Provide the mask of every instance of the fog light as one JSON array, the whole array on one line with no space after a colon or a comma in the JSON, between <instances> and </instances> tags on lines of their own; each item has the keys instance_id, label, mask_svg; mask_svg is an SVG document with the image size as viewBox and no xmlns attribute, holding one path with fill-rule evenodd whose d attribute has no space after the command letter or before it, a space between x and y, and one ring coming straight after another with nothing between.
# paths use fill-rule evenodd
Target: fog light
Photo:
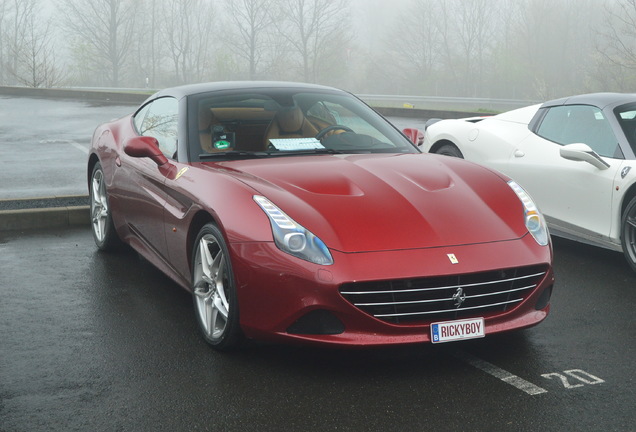
<instances>
[{"instance_id":1,"label":"fog light","mask_svg":"<svg viewBox=\"0 0 636 432\"><path fill-rule=\"evenodd\" d=\"M313 310L300 318L287 329L287 332L291 334L322 335L331 335L343 333L345 329L344 324L333 314L326 310Z\"/></svg>"}]
</instances>

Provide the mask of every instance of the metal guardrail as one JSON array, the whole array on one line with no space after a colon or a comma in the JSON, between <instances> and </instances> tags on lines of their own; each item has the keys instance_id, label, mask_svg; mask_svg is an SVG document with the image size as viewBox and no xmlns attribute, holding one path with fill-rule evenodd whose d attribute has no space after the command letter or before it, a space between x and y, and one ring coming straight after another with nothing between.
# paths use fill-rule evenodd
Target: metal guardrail
<instances>
[{"instance_id":1,"label":"metal guardrail","mask_svg":"<svg viewBox=\"0 0 636 432\"><path fill-rule=\"evenodd\" d=\"M359 97L383 115L388 116L425 119L430 118L459 118L501 112L534 104L536 101L505 99L471 98L451 97L440 97L405 95L381 95L359 94ZM109 103L131 105L137 105L143 102L154 90L146 89L125 89L88 87L56 88L0 87L0 95L24 97L35 97L88 100L103 103Z\"/></svg>"},{"instance_id":2,"label":"metal guardrail","mask_svg":"<svg viewBox=\"0 0 636 432\"><path fill-rule=\"evenodd\" d=\"M357 96L370 105L399 108L423 109L428 110L476 112L481 111L493 111L498 112L510 110L540 103L540 101L515 99L470 98L464 97L446 97L426 96L404 95L382 95L358 94Z\"/></svg>"},{"instance_id":3,"label":"metal guardrail","mask_svg":"<svg viewBox=\"0 0 636 432\"><path fill-rule=\"evenodd\" d=\"M456 97L405 95L391 95L355 94L371 106L385 108L396 108L443 111L478 112L500 112L532 105L541 102L532 100ZM0 87L0 94L12 94L52 96L68 97L79 96L85 98L95 97L107 99L116 99L121 102L135 103L143 101L150 94L154 93L154 90L146 88L117 88L95 87L71 87L48 89L37 89L22 87Z\"/></svg>"}]
</instances>

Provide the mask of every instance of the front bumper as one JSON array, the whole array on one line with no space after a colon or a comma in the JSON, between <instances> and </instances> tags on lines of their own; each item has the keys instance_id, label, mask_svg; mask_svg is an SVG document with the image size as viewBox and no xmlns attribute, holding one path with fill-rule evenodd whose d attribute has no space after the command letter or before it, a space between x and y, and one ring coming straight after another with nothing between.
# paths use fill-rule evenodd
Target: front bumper
<instances>
[{"instance_id":1,"label":"front bumper","mask_svg":"<svg viewBox=\"0 0 636 432\"><path fill-rule=\"evenodd\" d=\"M554 281L551 248L538 246L531 236L527 235L523 239L491 243L424 249L354 253L349 254L332 251L335 263L331 266L318 266L293 257L282 252L272 243L235 243L231 245L232 262L236 278L241 326L247 337L263 340L339 345L366 346L430 342L430 324L440 320L428 316L398 324L373 316L348 301L339 291L344 284L367 282L433 278L438 276L469 275L482 272L531 266L541 267L545 272L531 289L526 290L522 300L503 311L476 312L471 315L484 317L486 335L533 326L545 319L549 311L549 299ZM451 261L450 254L457 258Z\"/></svg>"}]
</instances>

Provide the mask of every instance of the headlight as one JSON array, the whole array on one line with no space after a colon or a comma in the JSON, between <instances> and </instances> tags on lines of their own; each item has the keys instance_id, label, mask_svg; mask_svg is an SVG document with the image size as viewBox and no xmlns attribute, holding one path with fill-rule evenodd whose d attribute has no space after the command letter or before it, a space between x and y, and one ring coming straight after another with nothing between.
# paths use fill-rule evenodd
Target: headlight
<instances>
[{"instance_id":1,"label":"headlight","mask_svg":"<svg viewBox=\"0 0 636 432\"><path fill-rule=\"evenodd\" d=\"M515 182L511 180L508 184L518 196L522 203L524 208L524 213L525 225L538 244L544 246L548 244L549 240L549 233L544 219L533 201L523 188Z\"/></svg>"},{"instance_id":2,"label":"headlight","mask_svg":"<svg viewBox=\"0 0 636 432\"><path fill-rule=\"evenodd\" d=\"M329 265L333 264L333 259L328 249L324 243L312 233L297 223L265 197L256 195L253 198L268 216L271 224L275 242L278 248L291 255L310 262L321 265Z\"/></svg>"}]
</instances>

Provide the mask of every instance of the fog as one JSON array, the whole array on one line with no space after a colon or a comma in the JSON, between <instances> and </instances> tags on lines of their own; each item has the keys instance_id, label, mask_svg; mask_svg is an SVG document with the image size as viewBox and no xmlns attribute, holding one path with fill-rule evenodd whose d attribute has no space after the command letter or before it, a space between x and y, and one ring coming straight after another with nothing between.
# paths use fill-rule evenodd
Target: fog
<instances>
[{"instance_id":1,"label":"fog","mask_svg":"<svg viewBox=\"0 0 636 432\"><path fill-rule=\"evenodd\" d=\"M38 87L83 86L95 87L156 88L195 82L226 80L283 80L311 82L341 87L356 93L473 97L537 100L595 91L633 91L636 79L636 4L629 0L55 0L0 0L0 84Z\"/></svg>"}]
</instances>

